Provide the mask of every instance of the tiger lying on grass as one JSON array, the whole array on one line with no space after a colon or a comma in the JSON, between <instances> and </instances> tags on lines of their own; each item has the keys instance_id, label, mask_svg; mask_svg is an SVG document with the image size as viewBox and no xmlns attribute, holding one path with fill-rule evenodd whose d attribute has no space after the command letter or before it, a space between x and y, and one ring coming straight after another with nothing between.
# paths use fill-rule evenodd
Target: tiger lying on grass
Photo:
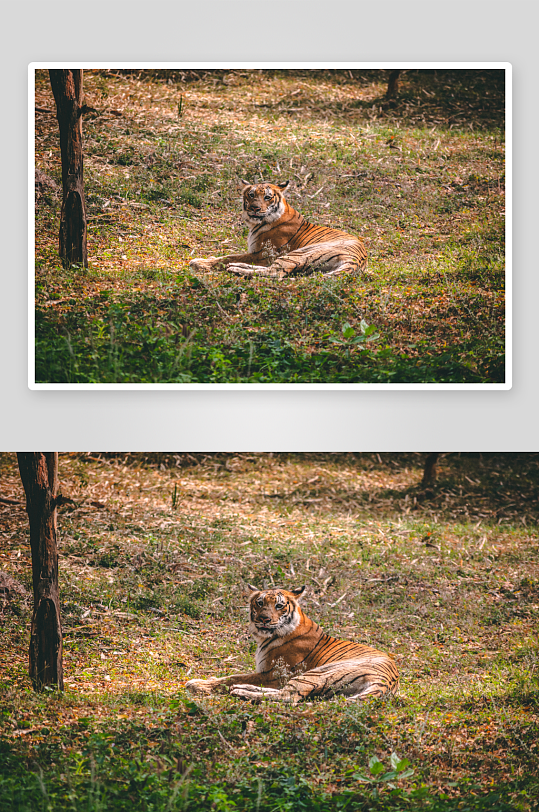
<instances>
[{"instance_id":1,"label":"tiger lying on grass","mask_svg":"<svg viewBox=\"0 0 539 812\"><path fill-rule=\"evenodd\" d=\"M210 693L221 686L229 686L231 695L255 701L278 700L295 704L300 701L313 698L327 699L340 694L350 699L364 699L389 692L397 694L399 682L398 671L391 656L365 645L337 639L323 632L318 625L304 614L299 605L305 586L289 592L283 589L259 590L250 585L250 632L258 644L255 658L257 673L231 675L227 677L189 680L185 687L193 693ZM282 687L283 672L293 677Z\"/></svg>"},{"instance_id":2,"label":"tiger lying on grass","mask_svg":"<svg viewBox=\"0 0 539 812\"><path fill-rule=\"evenodd\" d=\"M296 275L308 275L319 271L327 276L366 269L367 253L362 240L343 231L323 226L313 225L289 205L284 196L288 182L277 185L265 182L255 185L242 181L240 187L243 199L243 219L249 225L248 246L249 253L206 259L193 259L190 263L190 268L195 271L222 270L250 278L254 275L280 279Z\"/></svg>"}]
</instances>

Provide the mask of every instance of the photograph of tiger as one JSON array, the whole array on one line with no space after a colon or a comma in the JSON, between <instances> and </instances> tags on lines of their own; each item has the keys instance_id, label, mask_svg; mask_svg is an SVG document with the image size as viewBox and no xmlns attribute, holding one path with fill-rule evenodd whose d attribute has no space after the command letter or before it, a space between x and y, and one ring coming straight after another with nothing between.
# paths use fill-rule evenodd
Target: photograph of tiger
<instances>
[{"instance_id":1,"label":"photograph of tiger","mask_svg":"<svg viewBox=\"0 0 539 812\"><path fill-rule=\"evenodd\" d=\"M422 384L511 386L506 359L505 241L506 111L509 66L461 67L385 69L356 65L333 68L196 69L36 69L31 77L35 103L35 208L30 225L35 234L35 365L30 384L318 385L344 386Z\"/></svg>"},{"instance_id":2,"label":"photograph of tiger","mask_svg":"<svg viewBox=\"0 0 539 812\"><path fill-rule=\"evenodd\" d=\"M0 453L0 812L192 812L536 812L539 793L539 453L419 453L95 452Z\"/></svg>"},{"instance_id":3,"label":"photograph of tiger","mask_svg":"<svg viewBox=\"0 0 539 812\"><path fill-rule=\"evenodd\" d=\"M275 588L264 590L248 585L250 618L249 632L258 644L255 657L256 673L242 674L206 679L193 679L186 683L186 688L194 693L210 693L221 688L228 688L230 695L253 701L272 700L296 704L307 699L328 699L339 695L351 700L360 700L398 692L399 678L394 659L389 655L363 644L341 640L324 633L318 624L306 616L301 609L300 602L306 586L290 590ZM290 678L283 685L283 677Z\"/></svg>"}]
</instances>

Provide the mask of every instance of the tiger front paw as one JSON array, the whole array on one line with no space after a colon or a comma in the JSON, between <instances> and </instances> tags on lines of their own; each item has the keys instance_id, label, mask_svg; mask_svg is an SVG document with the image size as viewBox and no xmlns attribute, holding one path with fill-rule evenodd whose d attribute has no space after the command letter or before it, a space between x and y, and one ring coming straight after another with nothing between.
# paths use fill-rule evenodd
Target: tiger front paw
<instances>
[{"instance_id":1,"label":"tiger front paw","mask_svg":"<svg viewBox=\"0 0 539 812\"><path fill-rule=\"evenodd\" d=\"M231 263L226 266L226 271L243 277L249 279L253 277L253 266L245 263Z\"/></svg>"},{"instance_id":2,"label":"tiger front paw","mask_svg":"<svg viewBox=\"0 0 539 812\"><path fill-rule=\"evenodd\" d=\"M199 694L211 694L219 684L219 680L210 678L211 679L192 679L187 682L184 687L192 693Z\"/></svg>"},{"instance_id":3,"label":"tiger front paw","mask_svg":"<svg viewBox=\"0 0 539 812\"><path fill-rule=\"evenodd\" d=\"M236 697L253 701L260 701L263 697L262 689L260 687L247 684L237 684L230 687L230 695Z\"/></svg>"},{"instance_id":4,"label":"tiger front paw","mask_svg":"<svg viewBox=\"0 0 539 812\"><path fill-rule=\"evenodd\" d=\"M219 258L213 257L207 258L195 258L190 261L189 265L189 269L192 271L204 272L212 270L217 263Z\"/></svg>"},{"instance_id":5,"label":"tiger front paw","mask_svg":"<svg viewBox=\"0 0 539 812\"><path fill-rule=\"evenodd\" d=\"M285 697L282 690L269 687L262 687L249 684L235 684L230 689L230 695L236 697L244 699L253 702L260 702L264 700L279 700Z\"/></svg>"}]
</instances>

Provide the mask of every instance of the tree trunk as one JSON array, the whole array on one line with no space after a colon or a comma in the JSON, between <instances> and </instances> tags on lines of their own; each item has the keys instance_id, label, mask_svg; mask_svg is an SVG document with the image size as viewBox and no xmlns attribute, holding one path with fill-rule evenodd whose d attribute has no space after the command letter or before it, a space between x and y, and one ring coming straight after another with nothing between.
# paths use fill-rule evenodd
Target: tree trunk
<instances>
[{"instance_id":1,"label":"tree trunk","mask_svg":"<svg viewBox=\"0 0 539 812\"><path fill-rule=\"evenodd\" d=\"M389 99L394 98L398 91L398 87L399 77L401 70L399 69L390 71L386 96Z\"/></svg>"},{"instance_id":2,"label":"tree trunk","mask_svg":"<svg viewBox=\"0 0 539 812\"><path fill-rule=\"evenodd\" d=\"M56 513L58 486L58 453L18 453L19 469L26 495L31 544L34 603L31 630L29 656L29 673L34 689L39 692L46 686L53 685L63 690L63 672L62 655L63 651L62 632L59 603L57 534Z\"/></svg>"},{"instance_id":3,"label":"tree trunk","mask_svg":"<svg viewBox=\"0 0 539 812\"><path fill-rule=\"evenodd\" d=\"M422 489L430 489L435 488L437 476L437 462L440 455L439 452L427 454L425 461L423 477L421 485Z\"/></svg>"},{"instance_id":4,"label":"tree trunk","mask_svg":"<svg viewBox=\"0 0 539 812\"><path fill-rule=\"evenodd\" d=\"M74 263L80 263L87 268L87 220L84 194L83 171L82 126L83 70L50 70L49 75L57 109L57 117L59 125L62 169L63 199L61 213L59 243L59 251L64 267L68 268Z\"/></svg>"}]
</instances>

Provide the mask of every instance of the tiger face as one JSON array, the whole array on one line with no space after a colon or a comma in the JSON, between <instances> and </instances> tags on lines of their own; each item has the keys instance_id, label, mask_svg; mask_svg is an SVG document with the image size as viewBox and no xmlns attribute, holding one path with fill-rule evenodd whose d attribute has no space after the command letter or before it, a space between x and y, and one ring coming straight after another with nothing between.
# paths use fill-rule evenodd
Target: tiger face
<instances>
[{"instance_id":1,"label":"tiger face","mask_svg":"<svg viewBox=\"0 0 539 812\"><path fill-rule=\"evenodd\" d=\"M288 187L289 182L276 185L269 183L262 183L253 185L241 180L240 188L242 193L243 205L243 219L250 226L273 223L281 217L285 210L283 191Z\"/></svg>"},{"instance_id":2,"label":"tiger face","mask_svg":"<svg viewBox=\"0 0 539 812\"><path fill-rule=\"evenodd\" d=\"M249 584L251 592L250 599L250 621L249 630L257 643L272 637L282 637L293 631L299 623L301 618L299 610L299 599L305 590L305 586L289 592L283 589L259 590Z\"/></svg>"}]
</instances>

